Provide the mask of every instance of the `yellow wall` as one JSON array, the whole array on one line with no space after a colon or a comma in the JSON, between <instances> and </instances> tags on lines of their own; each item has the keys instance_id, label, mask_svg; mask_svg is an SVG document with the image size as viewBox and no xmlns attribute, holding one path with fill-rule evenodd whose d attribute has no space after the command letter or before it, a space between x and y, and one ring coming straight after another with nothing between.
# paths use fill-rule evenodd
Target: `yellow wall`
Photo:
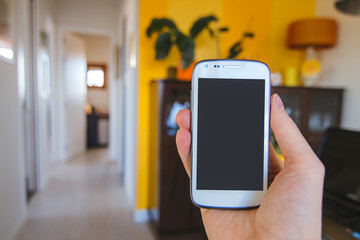
<instances>
[{"instance_id":1,"label":"yellow wall","mask_svg":"<svg viewBox=\"0 0 360 240\"><path fill-rule=\"evenodd\" d=\"M288 66L298 66L300 59L300 52L287 49L285 44L286 30L290 22L300 18L314 16L314 8L315 0L259 0L255 1L236 0L140 0L139 11L140 15L139 26L140 31L139 98L139 125L138 134L137 209L149 208L149 163L150 147L149 136L150 130L149 123L152 116L150 110L150 81L166 77L168 66L175 66L179 60L179 55L174 48L168 59L156 62L154 49L155 41L155 35L150 39L144 34L153 17L167 17L173 19L177 25L183 32L188 33L193 21L204 15L214 14L219 18L221 26L229 26L230 32L221 34L221 57L225 58L231 45L240 38L250 18L254 18L250 30L255 33L255 38L244 42L244 51L238 58L256 59L268 63L271 69L279 71ZM208 32L203 32L196 40L195 59L199 60L217 57L215 40L208 37Z\"/></svg>"}]
</instances>

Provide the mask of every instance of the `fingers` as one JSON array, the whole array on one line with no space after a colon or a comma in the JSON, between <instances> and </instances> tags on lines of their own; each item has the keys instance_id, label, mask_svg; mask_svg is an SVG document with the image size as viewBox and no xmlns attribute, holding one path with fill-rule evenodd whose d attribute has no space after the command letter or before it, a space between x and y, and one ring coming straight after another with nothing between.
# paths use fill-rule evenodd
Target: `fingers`
<instances>
[{"instance_id":1,"label":"fingers","mask_svg":"<svg viewBox=\"0 0 360 240\"><path fill-rule=\"evenodd\" d=\"M188 175L190 176L190 168L191 150L190 152L191 146L191 135L189 130L185 129L181 129L177 132L176 139L176 143L179 155L182 160L185 169Z\"/></svg>"},{"instance_id":2,"label":"fingers","mask_svg":"<svg viewBox=\"0 0 360 240\"><path fill-rule=\"evenodd\" d=\"M191 114L190 110L186 109L182 109L184 110L179 111L176 117L176 121L180 129L181 128L182 128L190 130L191 126Z\"/></svg>"},{"instance_id":3,"label":"fingers","mask_svg":"<svg viewBox=\"0 0 360 240\"><path fill-rule=\"evenodd\" d=\"M313 161L313 157L315 155L310 147L300 132L296 125L288 115L285 110L282 102L280 98L276 93L271 98L271 117L270 122L271 128L279 145L285 159L285 165L295 163L305 163L308 161Z\"/></svg>"},{"instance_id":4,"label":"fingers","mask_svg":"<svg viewBox=\"0 0 360 240\"><path fill-rule=\"evenodd\" d=\"M185 109L178 112L176 119L177 123L178 124L180 128L176 136L176 143L179 155L182 160L183 163L186 171L189 176L190 176L190 170L191 148L191 135L190 130L191 114L189 110Z\"/></svg>"}]
</instances>

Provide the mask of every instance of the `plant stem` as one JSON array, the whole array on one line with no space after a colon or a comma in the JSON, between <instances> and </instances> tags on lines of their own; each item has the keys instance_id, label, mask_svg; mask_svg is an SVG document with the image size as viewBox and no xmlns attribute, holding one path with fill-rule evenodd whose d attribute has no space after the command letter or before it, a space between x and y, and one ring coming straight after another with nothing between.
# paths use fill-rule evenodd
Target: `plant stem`
<instances>
[{"instance_id":1,"label":"plant stem","mask_svg":"<svg viewBox=\"0 0 360 240\"><path fill-rule=\"evenodd\" d=\"M216 46L216 56L219 60L221 57L221 45L220 40L221 42L220 35L220 26L219 22L215 22L214 25L215 23L215 29L216 29L214 34Z\"/></svg>"}]
</instances>

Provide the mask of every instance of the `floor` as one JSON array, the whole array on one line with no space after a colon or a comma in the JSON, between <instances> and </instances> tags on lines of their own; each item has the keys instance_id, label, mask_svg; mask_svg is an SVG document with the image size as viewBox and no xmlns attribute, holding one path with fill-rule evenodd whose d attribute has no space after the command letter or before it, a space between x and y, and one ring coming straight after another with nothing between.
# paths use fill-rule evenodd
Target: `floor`
<instances>
[{"instance_id":1,"label":"floor","mask_svg":"<svg viewBox=\"0 0 360 240\"><path fill-rule=\"evenodd\" d=\"M145 223L137 224L133 223L133 213L121 187L121 183L116 163L108 161L108 149L101 148L89 150L86 154L70 161L67 163L54 166L49 170L48 181L44 190L33 197L30 202L28 212L28 219L17 234L15 240L79 240L83 239L90 240L109 240L114 239L135 240L142 239L151 240L155 239L149 225Z\"/></svg>"}]
</instances>

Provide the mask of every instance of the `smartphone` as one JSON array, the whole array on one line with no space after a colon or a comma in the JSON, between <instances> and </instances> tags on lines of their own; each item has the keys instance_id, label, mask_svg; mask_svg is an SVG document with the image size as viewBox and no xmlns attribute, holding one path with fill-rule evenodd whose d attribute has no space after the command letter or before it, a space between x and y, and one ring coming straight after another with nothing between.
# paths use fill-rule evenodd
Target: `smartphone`
<instances>
[{"instance_id":1,"label":"smartphone","mask_svg":"<svg viewBox=\"0 0 360 240\"><path fill-rule=\"evenodd\" d=\"M270 70L266 64L258 61L240 60L206 60L198 63L193 70L191 99L192 115L192 130L191 197L194 204L200 207L211 208L230 208L235 209L246 208L254 208L260 205L268 187L269 118L270 114Z\"/></svg>"}]
</instances>

